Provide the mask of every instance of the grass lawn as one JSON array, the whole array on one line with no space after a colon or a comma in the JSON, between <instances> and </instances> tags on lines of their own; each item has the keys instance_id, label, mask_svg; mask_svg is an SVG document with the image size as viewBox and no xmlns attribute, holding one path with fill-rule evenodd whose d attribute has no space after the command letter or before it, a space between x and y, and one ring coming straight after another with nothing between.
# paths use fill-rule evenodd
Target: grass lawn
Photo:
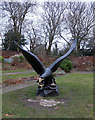
<instances>
[{"instance_id":1,"label":"grass lawn","mask_svg":"<svg viewBox=\"0 0 95 120\"><path fill-rule=\"evenodd\" d=\"M2 114L3 118L92 118L93 116L93 74L79 73L71 73L71 74L64 76L62 76L56 79L57 84L60 92L60 95L55 97L51 97L43 98L44 99L55 99L56 101L61 100L61 101L63 100L65 104L61 104L57 105L57 109L56 107L48 108L43 108L45 107L38 108L36 104L36 106L28 105L28 102L24 102L27 100L33 98L31 99L36 99L39 97L35 95L37 89L37 85L29 86L29 87L14 91L6 93L3 94L2 99ZM7 114L13 114L13 116L4 116Z\"/></svg>"},{"instance_id":2,"label":"grass lawn","mask_svg":"<svg viewBox=\"0 0 95 120\"><path fill-rule=\"evenodd\" d=\"M5 73L9 73L20 72L27 71L31 71L33 70L23 69L18 69L16 70L8 70L0 71L0 72Z\"/></svg>"},{"instance_id":3,"label":"grass lawn","mask_svg":"<svg viewBox=\"0 0 95 120\"><path fill-rule=\"evenodd\" d=\"M32 73L26 73L20 74L8 75L2 75L2 81L9 79L15 79L27 77L37 76L38 75L34 72L30 72Z\"/></svg>"}]
</instances>

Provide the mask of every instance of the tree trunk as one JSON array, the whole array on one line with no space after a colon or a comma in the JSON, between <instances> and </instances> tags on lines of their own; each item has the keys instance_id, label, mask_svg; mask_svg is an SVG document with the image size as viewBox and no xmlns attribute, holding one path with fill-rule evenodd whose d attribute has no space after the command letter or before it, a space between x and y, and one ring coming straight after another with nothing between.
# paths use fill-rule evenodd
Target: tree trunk
<instances>
[{"instance_id":1,"label":"tree trunk","mask_svg":"<svg viewBox=\"0 0 95 120\"><path fill-rule=\"evenodd\" d=\"M47 51L47 55L50 55L51 53L52 42L54 38L54 35L52 35L51 37L50 35L49 41L49 45Z\"/></svg>"},{"instance_id":2,"label":"tree trunk","mask_svg":"<svg viewBox=\"0 0 95 120\"><path fill-rule=\"evenodd\" d=\"M77 56L80 56L80 44L78 44L77 47Z\"/></svg>"},{"instance_id":3,"label":"tree trunk","mask_svg":"<svg viewBox=\"0 0 95 120\"><path fill-rule=\"evenodd\" d=\"M51 53L51 46L50 44L47 50L47 55L50 55Z\"/></svg>"}]
</instances>

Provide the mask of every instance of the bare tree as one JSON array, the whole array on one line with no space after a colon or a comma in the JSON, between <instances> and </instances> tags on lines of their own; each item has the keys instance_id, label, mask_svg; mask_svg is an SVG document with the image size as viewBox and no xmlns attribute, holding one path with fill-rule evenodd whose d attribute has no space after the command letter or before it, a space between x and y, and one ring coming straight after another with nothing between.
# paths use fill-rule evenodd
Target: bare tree
<instances>
[{"instance_id":1,"label":"bare tree","mask_svg":"<svg viewBox=\"0 0 95 120\"><path fill-rule=\"evenodd\" d=\"M31 32L28 31L28 36L30 43L30 51L33 52L34 52L35 48L36 48L41 45L41 37L37 34L40 32L37 32L37 31L32 25Z\"/></svg>"},{"instance_id":2,"label":"bare tree","mask_svg":"<svg viewBox=\"0 0 95 120\"><path fill-rule=\"evenodd\" d=\"M12 20L14 32L16 36L18 36L18 44L20 44L21 35L22 31L22 27L25 17L29 11L30 7L32 10L35 5L35 3L27 2L23 3L17 2L3 2L2 5L2 10L7 12L8 14L9 16L10 14L10 20ZM20 35L19 37L18 35L19 33Z\"/></svg>"},{"instance_id":3,"label":"bare tree","mask_svg":"<svg viewBox=\"0 0 95 120\"><path fill-rule=\"evenodd\" d=\"M45 36L45 48L47 52L48 56L50 54L53 41L55 40L53 39L57 39L55 38L59 36L57 36L59 33L61 24L64 18L64 14L63 14L65 9L64 7L64 3L58 2L45 2L43 6L44 13L42 17L43 19L43 24L42 22L43 29Z\"/></svg>"},{"instance_id":4,"label":"bare tree","mask_svg":"<svg viewBox=\"0 0 95 120\"><path fill-rule=\"evenodd\" d=\"M88 3L76 2L69 2L68 4L68 8L67 8L68 10L68 14L66 16L67 30L68 28L72 36L72 40L76 38L78 39L77 46L77 52L79 56L80 54L80 49L81 43L84 44L86 43L89 38L91 33L90 33L92 28L95 26L95 24L93 22L93 14L90 7L91 7L91 4L90 3L86 4Z\"/></svg>"},{"instance_id":5,"label":"bare tree","mask_svg":"<svg viewBox=\"0 0 95 120\"><path fill-rule=\"evenodd\" d=\"M93 38L94 50L94 56L95 54L95 27L94 25L93 31ZM95 0L93 3L93 17L94 23L95 25Z\"/></svg>"},{"instance_id":6,"label":"bare tree","mask_svg":"<svg viewBox=\"0 0 95 120\"><path fill-rule=\"evenodd\" d=\"M25 35L27 40L29 41L29 45L30 49L29 51L34 52L35 48L40 47L38 46L42 45L42 34L41 36L42 32L41 34L41 29L37 20L33 20L35 21L31 20L26 23L28 24L24 24L24 28L25 28L23 32L24 32ZM35 16L36 16L36 15L35 14Z\"/></svg>"}]
</instances>

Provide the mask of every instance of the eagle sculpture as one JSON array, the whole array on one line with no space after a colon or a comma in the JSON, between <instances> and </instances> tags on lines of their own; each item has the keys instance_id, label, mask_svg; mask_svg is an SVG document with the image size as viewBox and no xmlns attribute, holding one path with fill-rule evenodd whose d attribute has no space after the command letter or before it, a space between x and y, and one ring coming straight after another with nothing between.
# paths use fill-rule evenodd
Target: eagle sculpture
<instances>
[{"instance_id":1,"label":"eagle sculpture","mask_svg":"<svg viewBox=\"0 0 95 120\"><path fill-rule=\"evenodd\" d=\"M36 91L36 95L45 97L48 96L55 96L59 95L59 92L54 78L52 74L54 72L57 70L61 62L67 57L71 54L75 47L77 42L77 39L75 39L74 42L71 47L69 51L64 55L60 57L51 65L47 68L44 67L44 66L37 56L30 52L25 50L20 46L19 46L17 42L14 43L19 47L19 48L22 53L26 59L34 69L37 73L38 74L40 75L39 80L37 81L39 85L38 88L37 93Z\"/></svg>"}]
</instances>

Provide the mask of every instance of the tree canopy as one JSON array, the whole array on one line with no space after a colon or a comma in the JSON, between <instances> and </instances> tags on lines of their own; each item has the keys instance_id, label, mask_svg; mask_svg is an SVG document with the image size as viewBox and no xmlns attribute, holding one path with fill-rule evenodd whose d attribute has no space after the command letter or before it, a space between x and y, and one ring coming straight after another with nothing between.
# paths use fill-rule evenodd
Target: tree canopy
<instances>
[{"instance_id":1,"label":"tree canopy","mask_svg":"<svg viewBox=\"0 0 95 120\"><path fill-rule=\"evenodd\" d=\"M18 41L18 36L20 36L20 33L18 33L17 37L15 33L13 30L9 30L6 34L5 32L4 38L5 37L2 41L3 49L7 50L11 50L16 51L17 50L17 46L15 45L14 41ZM24 39L24 35L21 35L21 39L19 44L21 45L25 45L27 43L25 37Z\"/></svg>"},{"instance_id":2,"label":"tree canopy","mask_svg":"<svg viewBox=\"0 0 95 120\"><path fill-rule=\"evenodd\" d=\"M12 46L14 40L18 40L18 44L21 45L25 45L27 41L28 44L29 42L30 51L33 52L37 47L44 46L47 55L50 55L54 50L54 54L58 53L59 49L58 50L59 46L60 48L59 43L64 47L61 49L68 48L68 50L70 46L75 38L77 38L78 42L77 43L76 52L78 56L82 55L82 53L91 49L92 50L94 49L93 44L93 42L95 38L94 32L92 31L95 31L95 13L94 2L90 3L82 2L45 2L41 3L31 2L2 2L1 7L2 9L2 13L6 13L4 17L7 16L6 18L8 19L9 27L2 24L3 28L5 26L4 36L3 43L3 48L6 49L10 50L15 49L16 51L16 48ZM89 55L92 52L90 51ZM27 39L26 41L24 40Z\"/></svg>"}]
</instances>

